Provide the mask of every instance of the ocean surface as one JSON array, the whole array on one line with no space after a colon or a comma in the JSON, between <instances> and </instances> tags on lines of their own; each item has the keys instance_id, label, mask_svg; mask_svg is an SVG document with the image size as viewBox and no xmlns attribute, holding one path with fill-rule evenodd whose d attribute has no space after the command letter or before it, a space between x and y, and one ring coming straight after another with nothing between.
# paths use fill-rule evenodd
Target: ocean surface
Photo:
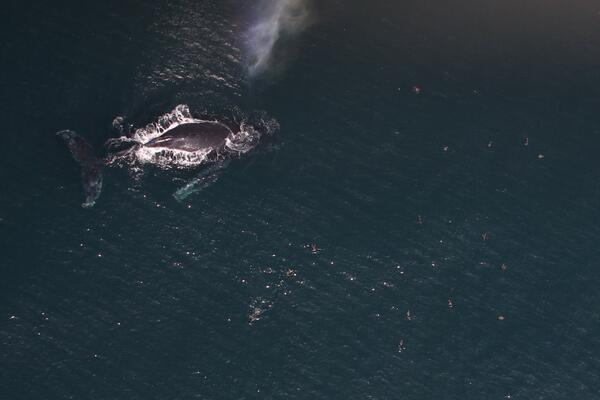
<instances>
[{"instance_id":1,"label":"ocean surface","mask_svg":"<svg viewBox=\"0 0 600 400\"><path fill-rule=\"evenodd\" d=\"M542 1L316 0L310 5L312 22L304 31L280 37L271 70L249 78L244 44L262 9L253 2L237 0L188 0L65 2L10 0L2 5L0 99L2 126L0 168L0 400L109 399L456 399L591 400L600 398L600 167L600 5L594 1ZM84 210L80 173L55 131L75 129L101 152L115 116L121 115L141 127L177 106L186 103L194 114L208 110L225 114L261 110L280 123L279 132L251 152L231 162L218 181L179 203L172 194L198 173L146 166L141 172L118 166L105 171L103 192L94 208Z\"/></svg>"}]
</instances>

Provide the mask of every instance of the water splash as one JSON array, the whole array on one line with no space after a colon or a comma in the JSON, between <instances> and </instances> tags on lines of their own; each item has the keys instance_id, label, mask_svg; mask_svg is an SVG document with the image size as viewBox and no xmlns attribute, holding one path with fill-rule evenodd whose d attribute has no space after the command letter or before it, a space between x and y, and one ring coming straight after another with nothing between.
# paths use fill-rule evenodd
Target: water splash
<instances>
[{"instance_id":1,"label":"water splash","mask_svg":"<svg viewBox=\"0 0 600 400\"><path fill-rule=\"evenodd\" d=\"M132 136L135 141L142 143L146 143L162 135L166 131L184 123L204 122L202 120L193 118L187 105L181 104L177 106L170 112L159 117L157 121L149 124L142 128L136 129Z\"/></svg>"},{"instance_id":2,"label":"water splash","mask_svg":"<svg viewBox=\"0 0 600 400\"><path fill-rule=\"evenodd\" d=\"M166 148L157 147L157 148L139 146L135 151L134 155L137 162L144 164L153 164L164 169L179 168L189 168L204 164L209 160L209 156L216 151L213 149L208 149L191 152Z\"/></svg>"},{"instance_id":3,"label":"water splash","mask_svg":"<svg viewBox=\"0 0 600 400\"><path fill-rule=\"evenodd\" d=\"M248 65L248 73L250 77L254 77L268 70L273 65L274 49L283 34L289 36L298 34L308 26L312 19L308 0L263 0L260 7L260 15L257 22L251 27L248 33L248 45L247 49L249 62Z\"/></svg>"}]
</instances>

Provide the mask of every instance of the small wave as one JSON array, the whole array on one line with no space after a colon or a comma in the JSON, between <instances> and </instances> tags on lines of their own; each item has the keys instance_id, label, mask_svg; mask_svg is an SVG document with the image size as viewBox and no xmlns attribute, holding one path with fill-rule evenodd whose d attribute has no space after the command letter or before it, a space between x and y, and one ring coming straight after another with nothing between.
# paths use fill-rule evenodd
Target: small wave
<instances>
[{"instance_id":1,"label":"small wave","mask_svg":"<svg viewBox=\"0 0 600 400\"><path fill-rule=\"evenodd\" d=\"M250 117L245 116L240 124L238 132L233 133L227 138L225 147L228 150L235 153L242 154L252 150L258 143L263 136L269 136L275 133L280 127L278 122L273 118L268 117L265 112L256 112Z\"/></svg>"}]
</instances>

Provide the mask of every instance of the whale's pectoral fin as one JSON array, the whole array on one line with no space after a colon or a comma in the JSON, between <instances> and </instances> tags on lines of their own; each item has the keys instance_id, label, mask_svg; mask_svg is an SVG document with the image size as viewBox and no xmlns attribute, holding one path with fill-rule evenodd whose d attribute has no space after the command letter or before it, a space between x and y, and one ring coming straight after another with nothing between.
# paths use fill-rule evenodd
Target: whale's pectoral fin
<instances>
[{"instance_id":1,"label":"whale's pectoral fin","mask_svg":"<svg viewBox=\"0 0 600 400\"><path fill-rule=\"evenodd\" d=\"M191 195L201 191L216 182L220 177L230 162L228 158L227 160L219 161L204 169L199 175L182 187L177 190L173 195L177 201L182 201Z\"/></svg>"}]
</instances>

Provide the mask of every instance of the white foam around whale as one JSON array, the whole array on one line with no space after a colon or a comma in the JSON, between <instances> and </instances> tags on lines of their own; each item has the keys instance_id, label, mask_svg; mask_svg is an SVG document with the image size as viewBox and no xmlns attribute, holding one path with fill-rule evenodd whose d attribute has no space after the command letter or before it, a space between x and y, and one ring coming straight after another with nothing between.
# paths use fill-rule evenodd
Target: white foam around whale
<instances>
[{"instance_id":1,"label":"white foam around whale","mask_svg":"<svg viewBox=\"0 0 600 400\"><path fill-rule=\"evenodd\" d=\"M137 128L132 135L132 139L140 143L144 144L160 136L165 132L178 126L185 123L206 122L206 121L194 118L191 114L187 105L182 104L177 106L170 112L159 117L157 121L149 124L142 128Z\"/></svg>"},{"instance_id":2,"label":"white foam around whale","mask_svg":"<svg viewBox=\"0 0 600 400\"><path fill-rule=\"evenodd\" d=\"M110 142L138 142L140 146L135 147L133 151L127 152L126 156L133 157L133 161L145 164L154 164L164 168L190 168L206 163L210 155L217 151L223 151L236 154L243 154L254 148L260 140L261 132L242 122L237 130L232 132L226 139L224 149L204 149L193 152L163 147L148 147L144 145L166 133L166 132L183 124L207 122L218 122L194 118L191 114L188 106L183 104L177 106L174 110L159 117L157 121L135 130L130 138L121 137Z\"/></svg>"},{"instance_id":3,"label":"white foam around whale","mask_svg":"<svg viewBox=\"0 0 600 400\"><path fill-rule=\"evenodd\" d=\"M169 149L170 148L143 147L143 146L136 149L135 154L136 160L142 163L153 164L166 168L181 167L186 168L200 165L206 162L209 154L214 150L211 149L193 152Z\"/></svg>"}]
</instances>

